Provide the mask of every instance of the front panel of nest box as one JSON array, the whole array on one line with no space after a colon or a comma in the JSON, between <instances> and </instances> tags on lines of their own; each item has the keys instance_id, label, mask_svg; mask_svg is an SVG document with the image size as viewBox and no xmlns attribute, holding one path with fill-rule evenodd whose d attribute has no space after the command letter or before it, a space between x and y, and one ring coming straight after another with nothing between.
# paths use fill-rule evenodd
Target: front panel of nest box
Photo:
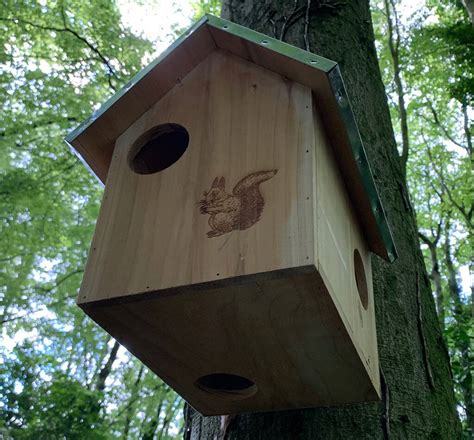
<instances>
[{"instance_id":1,"label":"front panel of nest box","mask_svg":"<svg viewBox=\"0 0 474 440\"><path fill-rule=\"evenodd\" d=\"M310 89L238 58L217 50L201 63L118 139L108 176L101 210L79 302L89 302L313 264L314 258L313 144L314 138ZM173 154L163 154L167 145L172 145ZM166 146L160 150L160 140Z\"/></svg>"}]
</instances>

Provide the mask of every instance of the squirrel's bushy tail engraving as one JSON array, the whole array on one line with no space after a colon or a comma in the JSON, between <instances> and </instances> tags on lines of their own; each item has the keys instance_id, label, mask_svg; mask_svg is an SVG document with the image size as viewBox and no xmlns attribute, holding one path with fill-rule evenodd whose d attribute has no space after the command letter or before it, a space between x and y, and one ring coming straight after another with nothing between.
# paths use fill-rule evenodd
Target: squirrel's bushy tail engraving
<instances>
[{"instance_id":1,"label":"squirrel's bushy tail engraving","mask_svg":"<svg viewBox=\"0 0 474 440\"><path fill-rule=\"evenodd\" d=\"M259 221L264 207L264 200L259 188L260 183L264 182L275 176L278 170L270 170L268 171L261 171L250 174L239 181L233 189L233 194L241 199L241 207L237 227L234 229L244 230L250 227L258 221Z\"/></svg>"},{"instance_id":2,"label":"squirrel's bushy tail engraving","mask_svg":"<svg viewBox=\"0 0 474 440\"><path fill-rule=\"evenodd\" d=\"M264 204L264 200L259 189L259 185L275 176L278 170L274 169L273 170L261 171L250 174L240 180L235 186L231 194L227 193L225 189L225 177L215 178L209 191L205 191L203 195L204 197L199 201L201 214L210 214L209 223L211 230L207 233L208 237L215 237L224 234L233 230L244 230L255 224L260 218L263 211Z\"/></svg>"},{"instance_id":3,"label":"squirrel's bushy tail engraving","mask_svg":"<svg viewBox=\"0 0 474 440\"><path fill-rule=\"evenodd\" d=\"M273 177L277 172L277 170L270 170L268 171L261 171L250 174L240 180L235 186L233 190L233 195L239 195L246 192L247 188L257 187L261 183Z\"/></svg>"}]
</instances>

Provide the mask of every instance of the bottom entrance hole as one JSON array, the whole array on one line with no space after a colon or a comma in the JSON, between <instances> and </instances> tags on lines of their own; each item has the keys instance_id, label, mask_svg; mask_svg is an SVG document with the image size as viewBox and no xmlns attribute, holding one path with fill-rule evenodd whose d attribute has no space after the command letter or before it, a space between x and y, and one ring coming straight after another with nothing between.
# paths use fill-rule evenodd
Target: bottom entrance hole
<instances>
[{"instance_id":1,"label":"bottom entrance hole","mask_svg":"<svg viewBox=\"0 0 474 440\"><path fill-rule=\"evenodd\" d=\"M237 400L247 398L253 395L257 392L257 387L255 383L249 379L242 376L232 374L220 373L215 373L202 376L196 380L195 385L200 389L209 393L227 398L231 400Z\"/></svg>"}]
</instances>

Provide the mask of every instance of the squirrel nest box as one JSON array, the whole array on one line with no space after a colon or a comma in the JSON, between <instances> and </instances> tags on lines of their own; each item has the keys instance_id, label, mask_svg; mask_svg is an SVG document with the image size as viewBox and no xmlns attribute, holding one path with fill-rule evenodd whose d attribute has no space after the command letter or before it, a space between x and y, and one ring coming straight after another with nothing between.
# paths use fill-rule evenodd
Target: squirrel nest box
<instances>
[{"instance_id":1,"label":"squirrel nest box","mask_svg":"<svg viewBox=\"0 0 474 440\"><path fill-rule=\"evenodd\" d=\"M380 390L370 252L393 261L395 249L338 68L336 63L224 20L207 15L67 138L94 173L106 184L102 204L78 300L79 307L204 415L214 415L332 405L379 399Z\"/></svg>"}]
</instances>

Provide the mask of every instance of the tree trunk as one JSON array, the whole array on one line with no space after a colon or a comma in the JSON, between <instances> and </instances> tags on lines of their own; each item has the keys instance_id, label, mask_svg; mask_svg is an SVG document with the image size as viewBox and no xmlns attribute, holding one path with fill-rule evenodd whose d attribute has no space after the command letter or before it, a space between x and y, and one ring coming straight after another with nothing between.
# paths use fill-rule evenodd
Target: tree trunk
<instances>
[{"instance_id":1,"label":"tree trunk","mask_svg":"<svg viewBox=\"0 0 474 440\"><path fill-rule=\"evenodd\" d=\"M469 116L468 112L467 99L468 98L464 97L462 103L463 123L463 127L467 146L466 150L470 158L471 157L472 158L474 152L473 148L471 132L470 127ZM468 227L470 223L471 222L468 222Z\"/></svg>"},{"instance_id":2,"label":"tree trunk","mask_svg":"<svg viewBox=\"0 0 474 440\"><path fill-rule=\"evenodd\" d=\"M156 410L154 415L151 420L147 423L145 424L142 435L141 436L141 440L153 440L156 431L159 424L160 417L161 411L163 404L163 400L161 400Z\"/></svg>"},{"instance_id":3,"label":"tree trunk","mask_svg":"<svg viewBox=\"0 0 474 440\"><path fill-rule=\"evenodd\" d=\"M171 421L175 418L176 413L179 409L180 401L179 403L180 398L179 397L174 400L170 400L168 407L165 414L161 428L157 436L157 440L162 440L163 436L167 437L170 426Z\"/></svg>"},{"instance_id":4,"label":"tree trunk","mask_svg":"<svg viewBox=\"0 0 474 440\"><path fill-rule=\"evenodd\" d=\"M96 389L101 392L105 389L105 383L107 378L111 372L112 365L116 358L118 350L120 346L119 342L114 340L114 344L111 350L107 361L100 371L97 378L96 385Z\"/></svg>"},{"instance_id":5,"label":"tree trunk","mask_svg":"<svg viewBox=\"0 0 474 440\"><path fill-rule=\"evenodd\" d=\"M455 402L449 370L449 362L443 342L428 279L419 246L414 216L404 203L401 191L405 184L396 147L386 98L377 61L368 0L337 1L333 0L306 1L300 0L224 0L223 17L271 36L283 37L287 42L339 62L373 172L394 236L400 256L394 264L388 264L373 256L373 275L383 395L382 402L279 412L240 415L235 417L202 417L190 408L186 409L185 439L390 439L456 439L460 437L460 426L455 408Z\"/></svg>"},{"instance_id":6,"label":"tree trunk","mask_svg":"<svg viewBox=\"0 0 474 440\"><path fill-rule=\"evenodd\" d=\"M463 5L465 8L473 25L474 25L474 0L461 0Z\"/></svg>"},{"instance_id":7,"label":"tree trunk","mask_svg":"<svg viewBox=\"0 0 474 440\"><path fill-rule=\"evenodd\" d=\"M384 0L385 10L387 19L388 31L388 44L392 60L394 74L394 78L398 99L398 107L400 122L400 129L402 137L402 152L400 156L402 176L405 181L406 175L406 170L409 152L408 118L406 105L405 102L405 91L401 75L400 56L400 31L397 13L393 0ZM395 20L393 23L392 14L393 13Z\"/></svg>"},{"instance_id":8,"label":"tree trunk","mask_svg":"<svg viewBox=\"0 0 474 440\"><path fill-rule=\"evenodd\" d=\"M136 379L133 385L131 392L129 401L127 405L126 410L125 424L122 436L123 439L126 440L128 439L129 432L133 414L135 407L136 402L138 398L139 387L142 377L144 370L144 365L142 364L140 368Z\"/></svg>"},{"instance_id":9,"label":"tree trunk","mask_svg":"<svg viewBox=\"0 0 474 440\"><path fill-rule=\"evenodd\" d=\"M439 224L437 236L435 238L431 239L419 231L419 236L424 243L429 247L432 268L430 276L435 289L436 307L441 330L444 331L445 325L444 294L443 294L442 283L439 260L437 250L437 248L440 236L441 226L441 221Z\"/></svg>"}]
</instances>

